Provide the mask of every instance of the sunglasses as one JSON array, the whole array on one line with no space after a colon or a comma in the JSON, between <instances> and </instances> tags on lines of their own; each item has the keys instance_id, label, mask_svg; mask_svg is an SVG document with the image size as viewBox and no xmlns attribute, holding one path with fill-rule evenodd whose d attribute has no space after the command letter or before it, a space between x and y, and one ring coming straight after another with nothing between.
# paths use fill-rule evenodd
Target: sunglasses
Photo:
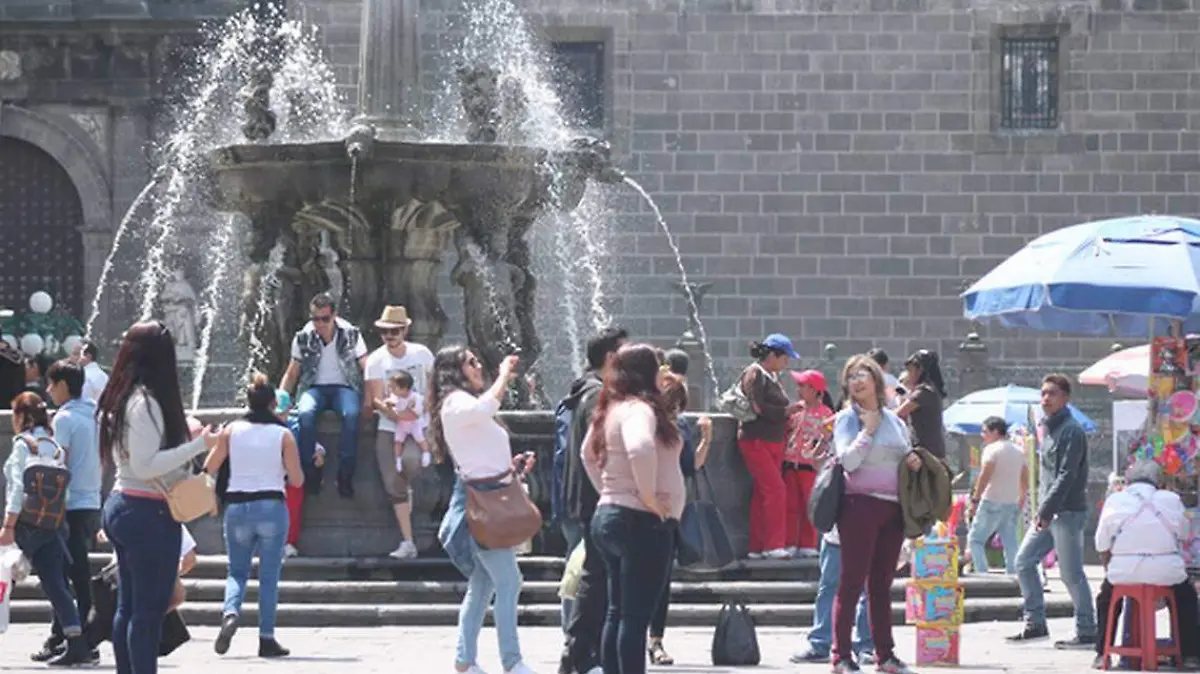
<instances>
[{"instance_id":1,"label":"sunglasses","mask_svg":"<svg viewBox=\"0 0 1200 674\"><path fill-rule=\"evenodd\" d=\"M333 319L333 314L326 314L324 315L310 315L311 320L315 323L330 323Z\"/></svg>"},{"instance_id":2,"label":"sunglasses","mask_svg":"<svg viewBox=\"0 0 1200 674\"><path fill-rule=\"evenodd\" d=\"M850 382L864 381L871 378L871 373L865 370L859 370L847 376L847 381Z\"/></svg>"},{"instance_id":3,"label":"sunglasses","mask_svg":"<svg viewBox=\"0 0 1200 674\"><path fill-rule=\"evenodd\" d=\"M385 329L380 329L380 334L385 337L390 336L395 336L400 335L405 333L405 329L401 328L389 328Z\"/></svg>"}]
</instances>

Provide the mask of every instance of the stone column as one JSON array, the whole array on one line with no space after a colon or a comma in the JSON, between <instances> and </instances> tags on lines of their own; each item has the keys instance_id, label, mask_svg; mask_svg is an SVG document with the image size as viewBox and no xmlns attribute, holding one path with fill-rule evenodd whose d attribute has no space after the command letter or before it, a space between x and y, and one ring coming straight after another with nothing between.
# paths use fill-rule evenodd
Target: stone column
<instances>
[{"instance_id":1,"label":"stone column","mask_svg":"<svg viewBox=\"0 0 1200 674\"><path fill-rule=\"evenodd\" d=\"M358 101L360 120L375 127L383 138L401 139L413 136L416 128L414 109L418 99L419 83L418 0L367 0L362 7L361 23Z\"/></svg>"}]
</instances>

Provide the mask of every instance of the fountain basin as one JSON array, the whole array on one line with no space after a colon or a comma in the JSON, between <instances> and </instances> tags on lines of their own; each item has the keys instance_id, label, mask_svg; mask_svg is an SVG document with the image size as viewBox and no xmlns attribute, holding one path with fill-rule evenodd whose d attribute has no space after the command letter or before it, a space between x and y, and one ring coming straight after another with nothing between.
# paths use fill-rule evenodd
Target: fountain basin
<instances>
[{"instance_id":1,"label":"fountain basin","mask_svg":"<svg viewBox=\"0 0 1200 674\"><path fill-rule=\"evenodd\" d=\"M319 441L328 449L324 487L319 495L306 497L299 548L306 557L382 557L397 547L399 536L389 499L383 489L374 455L375 421L364 421L361 425L354 499L339 498L333 481L337 468L336 445L339 425L334 415L323 415L319 428ZM704 496L720 508L735 548L742 557L746 553L751 482L736 446L736 422L730 417L716 414L713 418L713 442L707 465L715 493ZM551 522L550 497L554 440L554 419L551 411L504 412L500 413L511 434L514 454L533 450L538 458L529 480L530 492L543 514L545 525L533 542L534 554L564 554L565 544L558 526ZM448 504L454 476L449 462L423 470L413 482L413 519L416 543L423 556L440 556L444 554L436 539L437 528ZM204 555L225 552L220 518L206 517L188 525ZM245 411L233 409L207 409L194 414L206 423L218 424L240 418ZM8 412L0 412L0 464L11 450L11 425ZM106 490L111 484L111 474L105 480Z\"/></svg>"},{"instance_id":2,"label":"fountain basin","mask_svg":"<svg viewBox=\"0 0 1200 674\"><path fill-rule=\"evenodd\" d=\"M478 208L484 199L514 216L544 203L555 176L558 181L555 207L571 211L578 203L588 176L584 169L591 155L584 151L557 151L512 145L392 141L370 141L370 149L355 164L342 141L308 143L232 145L212 151L209 156L217 187L219 209L251 213L260 205L299 210L306 205L329 201L351 204L351 177L355 177L353 205L369 210L414 198L424 201L437 200L448 208Z\"/></svg>"}]
</instances>

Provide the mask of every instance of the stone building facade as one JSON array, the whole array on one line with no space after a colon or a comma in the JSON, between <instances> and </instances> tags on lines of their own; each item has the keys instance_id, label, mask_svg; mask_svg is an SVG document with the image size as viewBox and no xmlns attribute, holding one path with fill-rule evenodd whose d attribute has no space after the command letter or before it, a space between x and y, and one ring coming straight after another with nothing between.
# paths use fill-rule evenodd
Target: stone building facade
<instances>
[{"instance_id":1,"label":"stone building facade","mask_svg":"<svg viewBox=\"0 0 1200 674\"><path fill-rule=\"evenodd\" d=\"M1200 0L1112 0L1025 2L925 0L514 0L583 86L562 93L586 108L585 120L613 141L621 165L653 195L677 238L690 275L714 283L701 311L720 371L737 365L748 340L776 330L792 335L804 355L819 358L828 342L844 355L877 344L896 354L930 346L951 354L973 326L961 319L960 291L1032 237L1064 225L1102 217L1153 212L1192 215L1200 211ZM75 191L23 198L21 209L47 209L64 198L79 204L44 217L67 220L79 243L60 264L90 300L116 224L152 172L147 152L168 95L162 86L178 44L187 45L200 17L222 15L240 2L95 2L95 16L82 16L79 2L0 0L0 184L16 195L31 169L11 157L64 171ZM610 273L621 278L612 309L634 334L669 343L686 327L684 302L669 285L676 261L646 209L624 195L617 199ZM1112 341L1011 333L983 331L998 378L1027 378L1043 367L1086 364L1106 354ZM292 0L288 11L318 27L347 102L355 99L360 2L356 0ZM463 0L422 0L422 65L427 98L435 98L461 36ZM33 215L5 213L0 203L0 225L6 237ZM462 297L447 288L446 308L458 306Z\"/></svg>"}]
</instances>

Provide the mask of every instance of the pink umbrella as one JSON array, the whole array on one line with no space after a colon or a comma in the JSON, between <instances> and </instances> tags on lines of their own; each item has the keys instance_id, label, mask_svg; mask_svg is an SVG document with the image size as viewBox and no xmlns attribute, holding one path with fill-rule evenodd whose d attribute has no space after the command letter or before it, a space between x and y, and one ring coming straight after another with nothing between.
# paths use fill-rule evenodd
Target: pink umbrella
<instances>
[{"instance_id":1,"label":"pink umbrella","mask_svg":"<svg viewBox=\"0 0 1200 674\"><path fill-rule=\"evenodd\" d=\"M1113 353L1090 366L1079 375L1078 379L1081 384L1087 385L1106 386L1111 392L1131 396L1144 396L1149 386L1150 354L1149 344L1127 348Z\"/></svg>"}]
</instances>

